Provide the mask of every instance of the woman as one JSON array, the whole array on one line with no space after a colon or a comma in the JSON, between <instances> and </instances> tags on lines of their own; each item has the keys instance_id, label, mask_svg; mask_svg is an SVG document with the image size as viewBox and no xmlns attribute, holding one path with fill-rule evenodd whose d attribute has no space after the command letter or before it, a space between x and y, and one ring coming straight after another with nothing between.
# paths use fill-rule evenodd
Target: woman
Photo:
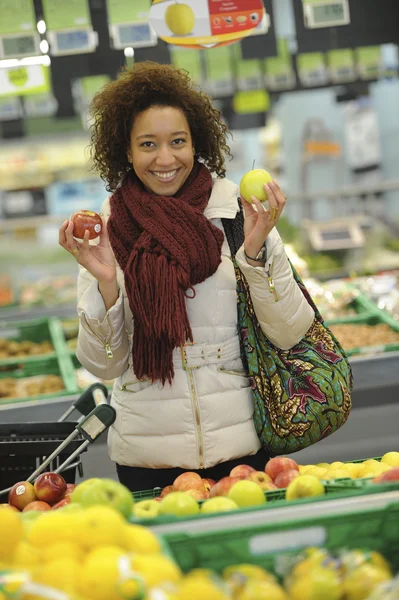
<instances>
[{"instance_id":1,"label":"woman","mask_svg":"<svg viewBox=\"0 0 399 600\"><path fill-rule=\"evenodd\" d=\"M73 239L73 222L67 221L60 227L60 244L73 255L81 267L78 282L78 312L80 319L77 359L92 373L104 379L116 379L111 400L118 416L108 435L109 455L116 462L119 479L133 491L171 484L177 475L186 470L197 471L204 477L218 479L229 474L234 465L245 463L260 471L269 457L261 447L253 425L253 403L248 379L241 363L237 319L237 305L235 273L221 219L234 219L239 209L237 185L225 179L224 155L230 153L226 139L228 132L219 111L213 108L209 97L194 87L187 74L171 67L143 61L124 73L122 77L108 85L93 99L92 159L113 195L103 203L104 227L98 245L89 245L87 232L82 243ZM275 180L265 187L269 198L269 211L253 197L254 206L242 199L245 215L245 243L235 257L249 284L254 307L263 331L275 345L286 350L297 344L312 324L315 315L294 280L276 227L286 200Z\"/></svg>"}]
</instances>

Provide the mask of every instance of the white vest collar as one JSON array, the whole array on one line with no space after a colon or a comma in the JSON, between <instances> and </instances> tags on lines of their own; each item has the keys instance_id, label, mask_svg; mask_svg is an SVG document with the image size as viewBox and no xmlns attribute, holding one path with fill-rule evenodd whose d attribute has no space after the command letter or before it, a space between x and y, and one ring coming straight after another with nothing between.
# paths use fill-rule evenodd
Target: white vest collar
<instances>
[{"instance_id":1,"label":"white vest collar","mask_svg":"<svg viewBox=\"0 0 399 600\"><path fill-rule=\"evenodd\" d=\"M207 206L204 211L204 215L207 219L224 218L234 219L239 209L237 198L239 194L239 190L238 185L228 179L215 177L213 180L213 186L210 198Z\"/></svg>"}]
</instances>

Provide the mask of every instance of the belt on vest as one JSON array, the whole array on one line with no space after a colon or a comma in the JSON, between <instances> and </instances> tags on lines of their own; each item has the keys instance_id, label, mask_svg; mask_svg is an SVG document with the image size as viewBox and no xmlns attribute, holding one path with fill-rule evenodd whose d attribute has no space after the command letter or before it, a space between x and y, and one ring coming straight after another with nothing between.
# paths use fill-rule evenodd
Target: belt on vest
<instances>
[{"instance_id":1,"label":"belt on vest","mask_svg":"<svg viewBox=\"0 0 399 600\"><path fill-rule=\"evenodd\" d=\"M174 364L175 368L182 368L186 370L198 369L205 365L222 363L239 358L241 354L240 349L240 343L238 335L226 341L212 344L208 343L190 343L186 344L180 348L180 352L176 352L174 356Z\"/></svg>"}]
</instances>

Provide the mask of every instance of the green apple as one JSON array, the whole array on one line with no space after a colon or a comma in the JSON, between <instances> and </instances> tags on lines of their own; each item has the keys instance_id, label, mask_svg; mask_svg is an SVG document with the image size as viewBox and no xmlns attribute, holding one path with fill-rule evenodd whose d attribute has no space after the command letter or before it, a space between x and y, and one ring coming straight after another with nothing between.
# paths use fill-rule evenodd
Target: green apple
<instances>
[{"instance_id":1,"label":"green apple","mask_svg":"<svg viewBox=\"0 0 399 600\"><path fill-rule=\"evenodd\" d=\"M196 500L190 495L183 492L171 492L160 501L160 515L173 515L179 517L197 515L200 511L199 506Z\"/></svg>"},{"instance_id":2,"label":"green apple","mask_svg":"<svg viewBox=\"0 0 399 600\"><path fill-rule=\"evenodd\" d=\"M261 202L265 202L268 198L265 190L263 186L273 180L272 176L266 171L262 169L255 169L246 173L242 178L240 184L240 194L246 201L252 203L251 195L253 196Z\"/></svg>"},{"instance_id":3,"label":"green apple","mask_svg":"<svg viewBox=\"0 0 399 600\"><path fill-rule=\"evenodd\" d=\"M227 496L236 503L238 507L242 508L247 507L262 505L266 503L266 498L264 492L258 484L254 482L246 480L242 480L233 484Z\"/></svg>"},{"instance_id":4,"label":"green apple","mask_svg":"<svg viewBox=\"0 0 399 600\"><path fill-rule=\"evenodd\" d=\"M150 519L155 518L159 515L160 509L160 502L153 499L149 499L147 500L143 500L135 504L133 511L135 517L142 519Z\"/></svg>"},{"instance_id":5,"label":"green apple","mask_svg":"<svg viewBox=\"0 0 399 600\"><path fill-rule=\"evenodd\" d=\"M195 15L191 7L186 4L176 4L169 5L165 13L165 22L168 27L175 35L184 36L190 34L194 27L195 23Z\"/></svg>"},{"instance_id":6,"label":"green apple","mask_svg":"<svg viewBox=\"0 0 399 600\"><path fill-rule=\"evenodd\" d=\"M323 495L325 494L325 490L324 486L320 480L316 477L312 475L308 475L304 474L297 477L289 484L286 490L286 501L295 500L301 498L311 497Z\"/></svg>"},{"instance_id":7,"label":"green apple","mask_svg":"<svg viewBox=\"0 0 399 600\"><path fill-rule=\"evenodd\" d=\"M100 479L86 487L81 493L79 497L79 503L85 508L96 505L106 505L111 507L120 512L125 518L129 518L132 513L134 501L131 492L123 485L116 481L109 479ZM79 488L79 485L72 494L72 502L74 495Z\"/></svg>"},{"instance_id":8,"label":"green apple","mask_svg":"<svg viewBox=\"0 0 399 600\"><path fill-rule=\"evenodd\" d=\"M212 513L216 513L233 511L238 509L238 505L232 500L229 498L220 496L208 499L202 504L201 509L201 513L205 513L207 514Z\"/></svg>"},{"instance_id":9,"label":"green apple","mask_svg":"<svg viewBox=\"0 0 399 600\"><path fill-rule=\"evenodd\" d=\"M80 503L80 500L82 495L87 488L102 480L99 478L90 478L77 485L75 489L73 491L71 495L71 503Z\"/></svg>"}]
</instances>

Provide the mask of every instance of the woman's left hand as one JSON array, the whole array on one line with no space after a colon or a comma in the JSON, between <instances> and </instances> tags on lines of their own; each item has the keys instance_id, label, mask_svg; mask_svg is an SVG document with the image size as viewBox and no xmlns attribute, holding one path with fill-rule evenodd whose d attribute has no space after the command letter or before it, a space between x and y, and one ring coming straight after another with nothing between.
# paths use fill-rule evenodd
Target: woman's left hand
<instances>
[{"instance_id":1,"label":"woman's left hand","mask_svg":"<svg viewBox=\"0 0 399 600\"><path fill-rule=\"evenodd\" d=\"M244 247L247 255L253 257L257 255L264 244L267 237L280 218L286 202L286 198L275 179L264 186L268 199L269 209L264 208L261 202L253 196L251 196L253 204L249 203L243 198L241 198L245 217L244 226Z\"/></svg>"}]
</instances>

